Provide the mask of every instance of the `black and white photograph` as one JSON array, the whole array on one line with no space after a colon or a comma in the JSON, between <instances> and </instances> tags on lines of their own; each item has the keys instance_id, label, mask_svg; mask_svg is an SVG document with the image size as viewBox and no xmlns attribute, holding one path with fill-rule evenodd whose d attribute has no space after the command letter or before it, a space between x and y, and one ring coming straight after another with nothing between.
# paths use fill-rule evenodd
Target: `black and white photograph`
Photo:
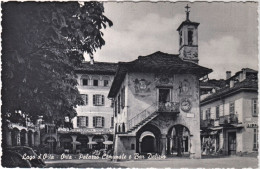
<instances>
[{"instance_id":1,"label":"black and white photograph","mask_svg":"<svg viewBox=\"0 0 260 169\"><path fill-rule=\"evenodd\" d=\"M9 168L176 168L258 168L258 135L258 116L259 112L258 101L258 37L258 1L229 2L183 1L71 1L66 2L50 1L39 2L33 1L6 1L1 3L1 134L1 166Z\"/></svg>"}]
</instances>

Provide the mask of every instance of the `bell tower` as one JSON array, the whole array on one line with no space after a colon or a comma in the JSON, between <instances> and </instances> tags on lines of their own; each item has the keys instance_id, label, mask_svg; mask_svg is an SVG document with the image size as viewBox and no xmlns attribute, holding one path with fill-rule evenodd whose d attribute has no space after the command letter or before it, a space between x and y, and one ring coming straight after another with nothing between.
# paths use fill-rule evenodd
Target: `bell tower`
<instances>
[{"instance_id":1,"label":"bell tower","mask_svg":"<svg viewBox=\"0 0 260 169\"><path fill-rule=\"evenodd\" d=\"M198 58L198 29L199 23L193 22L189 20L189 13L190 13L189 9L190 7L188 5L184 8L186 8L186 20L181 23L177 30L179 33L179 56L182 60L192 62L198 64L199 59Z\"/></svg>"}]
</instances>

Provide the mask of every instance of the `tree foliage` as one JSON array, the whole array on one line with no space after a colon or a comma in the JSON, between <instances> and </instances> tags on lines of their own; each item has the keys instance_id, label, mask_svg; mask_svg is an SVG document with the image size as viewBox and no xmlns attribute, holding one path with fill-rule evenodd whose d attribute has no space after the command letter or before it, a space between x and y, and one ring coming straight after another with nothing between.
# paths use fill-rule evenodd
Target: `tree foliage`
<instances>
[{"instance_id":1,"label":"tree foliage","mask_svg":"<svg viewBox=\"0 0 260 169\"><path fill-rule=\"evenodd\" d=\"M112 22L107 17L103 15L104 11L103 3L97 2L85 2L81 4L77 2L45 2L41 3L33 2L7 2L2 4L2 67L2 117L8 114L13 113L18 109L35 119L39 115L53 119L63 118L66 114L75 115L75 106L83 103L76 86L77 82L74 68L80 64L84 59L83 55L84 51L91 55L97 48L101 48L105 43L101 29L107 26L112 26Z\"/></svg>"}]
</instances>

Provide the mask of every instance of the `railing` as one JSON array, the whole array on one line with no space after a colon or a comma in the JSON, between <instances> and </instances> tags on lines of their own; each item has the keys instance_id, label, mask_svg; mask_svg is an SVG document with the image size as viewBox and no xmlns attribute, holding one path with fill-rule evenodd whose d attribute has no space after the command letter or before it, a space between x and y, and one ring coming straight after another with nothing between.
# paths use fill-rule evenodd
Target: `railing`
<instances>
[{"instance_id":1,"label":"railing","mask_svg":"<svg viewBox=\"0 0 260 169\"><path fill-rule=\"evenodd\" d=\"M238 123L238 118L236 114L232 114L228 115L222 116L219 118L219 124L231 124Z\"/></svg>"},{"instance_id":2,"label":"railing","mask_svg":"<svg viewBox=\"0 0 260 169\"><path fill-rule=\"evenodd\" d=\"M156 104L158 104L158 111L161 112L179 112L180 103L178 102L170 102L162 103L164 102L160 102Z\"/></svg>"},{"instance_id":3,"label":"railing","mask_svg":"<svg viewBox=\"0 0 260 169\"><path fill-rule=\"evenodd\" d=\"M136 116L129 120L128 125L128 129L126 130L130 130L133 127L135 126L147 118L157 110L157 106L156 104L152 104L152 105L140 113L136 115Z\"/></svg>"},{"instance_id":4,"label":"railing","mask_svg":"<svg viewBox=\"0 0 260 169\"><path fill-rule=\"evenodd\" d=\"M205 120L201 120L200 126L203 127L212 127L216 124L213 123L215 122L214 119L207 119Z\"/></svg>"}]
</instances>

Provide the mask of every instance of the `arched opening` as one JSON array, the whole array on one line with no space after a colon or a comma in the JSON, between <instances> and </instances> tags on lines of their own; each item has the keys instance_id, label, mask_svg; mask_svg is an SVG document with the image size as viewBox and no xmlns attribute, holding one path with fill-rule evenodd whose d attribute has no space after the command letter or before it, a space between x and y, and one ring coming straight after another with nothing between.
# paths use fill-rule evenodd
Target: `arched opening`
<instances>
[{"instance_id":1,"label":"arched opening","mask_svg":"<svg viewBox=\"0 0 260 169\"><path fill-rule=\"evenodd\" d=\"M185 154L189 154L190 148L190 133L188 128L182 125L178 124L179 125L175 125L169 129L167 137L167 146L166 151L167 149L167 155L173 155L182 156Z\"/></svg>"},{"instance_id":2,"label":"arched opening","mask_svg":"<svg viewBox=\"0 0 260 169\"><path fill-rule=\"evenodd\" d=\"M79 149L81 153L87 153L88 151L88 144L89 140L87 136L85 135L78 135L77 139L75 140L81 143L79 144L81 145L76 145L76 149L78 150Z\"/></svg>"},{"instance_id":3,"label":"arched opening","mask_svg":"<svg viewBox=\"0 0 260 169\"><path fill-rule=\"evenodd\" d=\"M105 147L103 143L105 140L103 136L99 135L95 135L92 140L94 140L92 141L98 143L93 145L93 149L98 150L106 148Z\"/></svg>"},{"instance_id":4,"label":"arched opening","mask_svg":"<svg viewBox=\"0 0 260 169\"><path fill-rule=\"evenodd\" d=\"M22 129L20 135L20 137L21 145L24 146L27 144L29 143L27 142L26 144L26 140L28 139L27 133L28 132L24 129ZM26 138L26 137L27 137L27 138Z\"/></svg>"},{"instance_id":5,"label":"arched opening","mask_svg":"<svg viewBox=\"0 0 260 169\"><path fill-rule=\"evenodd\" d=\"M141 153L139 154L155 153L159 153L159 155L161 151L160 142L161 133L159 129L155 126L150 124L147 124L144 126L137 132L136 137L136 152Z\"/></svg>"},{"instance_id":6,"label":"arched opening","mask_svg":"<svg viewBox=\"0 0 260 169\"><path fill-rule=\"evenodd\" d=\"M47 137L44 141L45 145L47 145L46 148L47 148L47 152L53 154L55 152L57 143L55 138L50 136L51 137Z\"/></svg>"},{"instance_id":7,"label":"arched opening","mask_svg":"<svg viewBox=\"0 0 260 169\"><path fill-rule=\"evenodd\" d=\"M28 134L28 144L31 148L34 144L33 141L33 136L34 138L33 133L30 129L29 131Z\"/></svg>"},{"instance_id":8,"label":"arched opening","mask_svg":"<svg viewBox=\"0 0 260 169\"><path fill-rule=\"evenodd\" d=\"M13 128L13 131L12 129L11 134L12 146L16 146L20 145L20 132L17 128Z\"/></svg>"},{"instance_id":9,"label":"arched opening","mask_svg":"<svg viewBox=\"0 0 260 169\"><path fill-rule=\"evenodd\" d=\"M118 133L122 132L121 131L121 128L119 124L118 126Z\"/></svg>"},{"instance_id":10,"label":"arched opening","mask_svg":"<svg viewBox=\"0 0 260 169\"><path fill-rule=\"evenodd\" d=\"M73 146L71 143L72 143L72 137L69 135L61 135L60 138L60 146L63 147L65 152L72 152Z\"/></svg>"}]
</instances>

